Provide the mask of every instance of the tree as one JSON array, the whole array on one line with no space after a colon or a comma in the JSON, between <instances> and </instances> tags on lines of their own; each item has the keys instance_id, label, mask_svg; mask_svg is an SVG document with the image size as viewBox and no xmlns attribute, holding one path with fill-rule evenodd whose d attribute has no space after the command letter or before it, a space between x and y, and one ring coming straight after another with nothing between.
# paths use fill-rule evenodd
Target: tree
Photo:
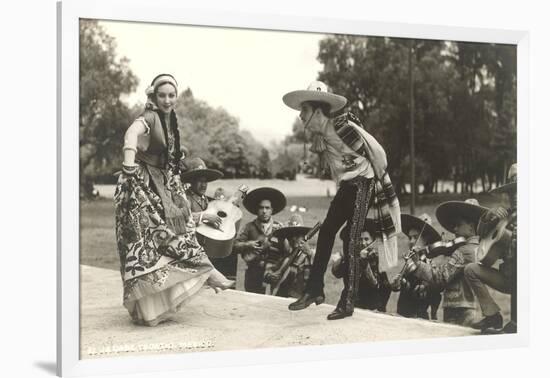
<instances>
[{"instance_id":1,"label":"tree","mask_svg":"<svg viewBox=\"0 0 550 378\"><path fill-rule=\"evenodd\" d=\"M230 114L223 108L213 108L205 102L195 98L190 90L186 90L179 96L176 106L176 112L179 120L181 144L189 150L190 155L202 158L209 167L222 171L227 178L256 176L260 170L259 164L262 146L248 131L240 129L238 119Z\"/></svg>"},{"instance_id":2,"label":"tree","mask_svg":"<svg viewBox=\"0 0 550 378\"><path fill-rule=\"evenodd\" d=\"M121 163L121 143L125 131L132 119L132 110L121 100L121 96L133 92L137 86L138 80L128 66L129 61L125 58L116 59L116 43L95 20L80 20L80 98L79 117L80 175L81 193L85 198L91 194L92 182L98 176L112 173Z\"/></svg>"},{"instance_id":3,"label":"tree","mask_svg":"<svg viewBox=\"0 0 550 378\"><path fill-rule=\"evenodd\" d=\"M465 189L472 190L476 181L481 178L483 187L488 189L492 176L499 180L516 155L515 88L515 50L514 46L421 40L408 40L395 38L336 35L320 40L318 60L324 65L318 79L324 81L334 92L345 96L349 100L346 109L356 114L362 120L364 127L385 147L388 157L388 167L397 191L401 190L404 180L411 180L406 170L410 147L408 53L412 43L413 50L415 149L415 163L422 171L417 173L428 194L437 188L438 180L452 178ZM295 131L291 140L298 139Z\"/></svg>"},{"instance_id":4,"label":"tree","mask_svg":"<svg viewBox=\"0 0 550 378\"><path fill-rule=\"evenodd\" d=\"M261 153L259 159L259 178L264 179L268 179L272 177L272 172L271 161L270 157L269 152L266 148L262 148Z\"/></svg>"}]
</instances>

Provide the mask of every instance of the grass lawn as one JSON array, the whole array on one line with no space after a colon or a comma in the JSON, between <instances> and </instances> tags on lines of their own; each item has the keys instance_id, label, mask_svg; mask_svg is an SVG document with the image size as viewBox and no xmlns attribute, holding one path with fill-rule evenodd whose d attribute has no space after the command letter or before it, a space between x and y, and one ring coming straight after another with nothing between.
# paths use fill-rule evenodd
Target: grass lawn
<instances>
[{"instance_id":1,"label":"grass lawn","mask_svg":"<svg viewBox=\"0 0 550 378\"><path fill-rule=\"evenodd\" d=\"M80 262L83 264L115 270L119 270L119 260L116 248L114 222L114 204L112 200L102 198L94 201L82 201L80 208ZM288 197L288 205L284 211L276 215L276 220L285 221L290 217L289 206L294 205L305 206L309 211L302 213L305 224L311 226L318 221L322 221L328 207L330 199L326 197L296 197ZM435 209L439 203L449 200L464 200L468 196L451 194L438 194L440 195L421 196L416 201L416 214L428 213L431 217L437 230L443 230L435 217ZM328 267L325 279L325 293L327 297L327 303L336 304L343 286L342 281L333 277ZM509 296L490 290L494 297L501 308L506 321L509 317ZM476 195L481 205L490 207L497 205L497 199L489 195ZM237 281L237 289L243 290L243 283L245 263L239 258ZM389 312L395 312L398 293L392 293L387 308ZM400 252L407 251L407 241L403 234L399 241ZM402 198L401 203L403 213L409 213L409 207L407 198ZM336 238L333 252L341 250L342 244L340 239ZM254 217L245 211L243 225ZM395 269L390 273L390 277L402 267L401 261ZM315 245L317 239L313 239L311 246ZM442 314L440 309L439 319L442 319Z\"/></svg>"}]
</instances>

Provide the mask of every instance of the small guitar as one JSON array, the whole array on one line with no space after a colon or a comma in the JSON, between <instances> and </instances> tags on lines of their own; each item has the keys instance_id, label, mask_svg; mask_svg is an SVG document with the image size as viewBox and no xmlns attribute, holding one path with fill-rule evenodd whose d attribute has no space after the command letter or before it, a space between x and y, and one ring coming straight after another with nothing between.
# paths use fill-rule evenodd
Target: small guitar
<instances>
[{"instance_id":1,"label":"small guitar","mask_svg":"<svg viewBox=\"0 0 550 378\"><path fill-rule=\"evenodd\" d=\"M204 213L216 215L221 218L221 224L218 229L209 224L202 223L197 226L196 232L204 237L203 246L208 256L216 258L225 257L231 254L233 246L233 242L238 228L238 223L242 217L242 212L239 206L248 190L247 185L241 185L232 197L226 200L220 199L209 202L208 206Z\"/></svg>"},{"instance_id":2,"label":"small guitar","mask_svg":"<svg viewBox=\"0 0 550 378\"><path fill-rule=\"evenodd\" d=\"M282 273L281 278L277 281L273 283L269 283L267 289L266 293L269 295L276 295L278 292L282 283L286 280L289 275L291 270L290 268L299 255L299 254L303 252L301 248L296 248L292 254L283 262L282 266L278 269L278 273ZM304 236L305 243L306 242L315 236L320 229L322 224L320 221Z\"/></svg>"},{"instance_id":3,"label":"small guitar","mask_svg":"<svg viewBox=\"0 0 550 378\"><path fill-rule=\"evenodd\" d=\"M478 261L485 266L492 266L497 260L502 259L510 246L512 239L512 232L507 228L509 221L508 217L501 220L493 226L484 231L480 236L480 243L476 253Z\"/></svg>"}]
</instances>

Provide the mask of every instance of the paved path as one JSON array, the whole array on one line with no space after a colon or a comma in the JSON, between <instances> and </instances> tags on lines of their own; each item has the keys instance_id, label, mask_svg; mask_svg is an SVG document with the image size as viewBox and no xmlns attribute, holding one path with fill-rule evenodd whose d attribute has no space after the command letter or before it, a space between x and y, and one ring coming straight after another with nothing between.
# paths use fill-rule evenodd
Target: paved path
<instances>
[{"instance_id":1,"label":"paved path","mask_svg":"<svg viewBox=\"0 0 550 378\"><path fill-rule=\"evenodd\" d=\"M312 306L306 310L295 312L286 309L291 300L230 290L216 295L212 290L205 289L169 321L153 328L134 326L122 304L122 292L119 272L81 265L81 358L91 358L137 354L209 351L271 347L337 344L358 342L458 336L475 334L472 329L420 320L409 319L357 309L351 318L335 321L327 321L326 316L335 307L328 305Z\"/></svg>"}]
</instances>

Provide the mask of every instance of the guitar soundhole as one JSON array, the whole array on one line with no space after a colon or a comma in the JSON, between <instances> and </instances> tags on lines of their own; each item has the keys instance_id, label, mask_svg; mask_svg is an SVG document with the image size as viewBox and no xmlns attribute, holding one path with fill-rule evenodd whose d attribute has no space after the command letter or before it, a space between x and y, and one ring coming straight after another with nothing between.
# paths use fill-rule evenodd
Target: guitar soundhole
<instances>
[{"instance_id":1,"label":"guitar soundhole","mask_svg":"<svg viewBox=\"0 0 550 378\"><path fill-rule=\"evenodd\" d=\"M218 211L217 214L220 218L224 218L227 217L227 213L223 211Z\"/></svg>"}]
</instances>

